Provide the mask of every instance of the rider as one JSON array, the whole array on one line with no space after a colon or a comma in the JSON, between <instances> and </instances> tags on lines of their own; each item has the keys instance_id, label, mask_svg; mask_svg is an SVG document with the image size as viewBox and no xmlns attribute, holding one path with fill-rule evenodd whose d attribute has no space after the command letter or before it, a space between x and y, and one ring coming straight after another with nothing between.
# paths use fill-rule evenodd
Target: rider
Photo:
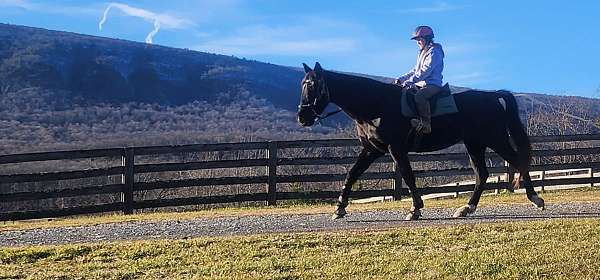
<instances>
[{"instance_id":1,"label":"rider","mask_svg":"<svg viewBox=\"0 0 600 280\"><path fill-rule=\"evenodd\" d=\"M442 73L444 65L443 62L444 54L441 44L433 42L434 34L432 28L428 26L418 26L415 30L411 39L416 41L420 49L415 67L409 72L401 76L394 81L395 84L407 87L415 86L417 89L415 96L415 100L420 118L411 120L411 124L419 133L431 133L431 115L429 102L428 100L440 91L442 87Z\"/></svg>"}]
</instances>

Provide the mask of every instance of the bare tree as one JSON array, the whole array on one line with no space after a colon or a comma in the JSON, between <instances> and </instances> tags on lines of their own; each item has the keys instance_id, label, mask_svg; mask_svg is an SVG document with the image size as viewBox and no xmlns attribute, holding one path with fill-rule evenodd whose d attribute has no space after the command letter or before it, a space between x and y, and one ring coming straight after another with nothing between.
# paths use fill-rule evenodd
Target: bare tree
<instances>
[{"instance_id":1,"label":"bare tree","mask_svg":"<svg viewBox=\"0 0 600 280\"><path fill-rule=\"evenodd\" d=\"M594 97L600 99L600 87L599 85L597 89L596 87L596 92L594 93ZM600 118L599 116L597 120L596 118L596 124L595 124L597 128L600 128Z\"/></svg>"},{"instance_id":2,"label":"bare tree","mask_svg":"<svg viewBox=\"0 0 600 280\"><path fill-rule=\"evenodd\" d=\"M10 84L6 83L0 82L0 95L4 96L5 95L9 92L10 92L11 88Z\"/></svg>"},{"instance_id":3,"label":"bare tree","mask_svg":"<svg viewBox=\"0 0 600 280\"><path fill-rule=\"evenodd\" d=\"M584 106L579 106L580 101L566 97L552 105L542 102L531 96L525 95L520 95L526 98L529 105L527 108L527 130L530 135L559 135L572 134L591 133L596 124L589 112L585 110Z\"/></svg>"}]
</instances>

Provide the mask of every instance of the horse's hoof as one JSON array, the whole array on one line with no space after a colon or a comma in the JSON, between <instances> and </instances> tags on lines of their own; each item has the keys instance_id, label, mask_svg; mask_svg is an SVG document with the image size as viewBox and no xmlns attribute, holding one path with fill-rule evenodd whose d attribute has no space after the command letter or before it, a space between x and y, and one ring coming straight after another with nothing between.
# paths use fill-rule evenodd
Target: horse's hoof
<instances>
[{"instance_id":1,"label":"horse's hoof","mask_svg":"<svg viewBox=\"0 0 600 280\"><path fill-rule=\"evenodd\" d=\"M530 200L533 204L535 206L539 209L541 210L545 210L545 203L543 199L536 195L529 198Z\"/></svg>"},{"instance_id":2,"label":"horse's hoof","mask_svg":"<svg viewBox=\"0 0 600 280\"><path fill-rule=\"evenodd\" d=\"M476 206L469 205L465 205L457 209L453 215L453 218L455 218L465 217L469 214L471 214L475 212L476 208Z\"/></svg>"},{"instance_id":3,"label":"horse's hoof","mask_svg":"<svg viewBox=\"0 0 600 280\"><path fill-rule=\"evenodd\" d=\"M334 213L332 216L332 220L336 220L344 217L347 213L345 209L343 208L338 208Z\"/></svg>"},{"instance_id":4,"label":"horse's hoof","mask_svg":"<svg viewBox=\"0 0 600 280\"><path fill-rule=\"evenodd\" d=\"M405 217L404 220L407 221L413 221L417 220L421 217L421 213L420 209L413 209L415 210L411 210Z\"/></svg>"}]
</instances>

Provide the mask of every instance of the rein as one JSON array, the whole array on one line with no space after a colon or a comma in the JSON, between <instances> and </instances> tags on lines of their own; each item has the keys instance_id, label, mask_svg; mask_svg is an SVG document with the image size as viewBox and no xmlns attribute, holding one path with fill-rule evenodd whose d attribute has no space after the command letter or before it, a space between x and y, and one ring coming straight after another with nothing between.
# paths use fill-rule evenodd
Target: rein
<instances>
[{"instance_id":1,"label":"rein","mask_svg":"<svg viewBox=\"0 0 600 280\"><path fill-rule=\"evenodd\" d=\"M338 113L342 111L342 109L338 109L338 110L330 112L324 115L316 115L317 119L317 121L319 121L329 117Z\"/></svg>"}]
</instances>

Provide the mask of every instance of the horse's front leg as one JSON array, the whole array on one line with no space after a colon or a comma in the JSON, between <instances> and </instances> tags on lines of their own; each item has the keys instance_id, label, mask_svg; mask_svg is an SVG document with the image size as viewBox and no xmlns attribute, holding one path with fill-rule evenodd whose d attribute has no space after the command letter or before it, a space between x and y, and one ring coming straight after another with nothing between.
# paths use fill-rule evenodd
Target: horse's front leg
<instances>
[{"instance_id":1,"label":"horse's front leg","mask_svg":"<svg viewBox=\"0 0 600 280\"><path fill-rule=\"evenodd\" d=\"M361 174L364 173L375 160L383 155L384 153L377 151L363 148L359 155L357 160L353 166L350 170L347 175L340 195L337 202L337 208L332 218L334 219L343 218L347 213L345 209L348 204L348 199L353 185L358 179Z\"/></svg>"},{"instance_id":2,"label":"horse's front leg","mask_svg":"<svg viewBox=\"0 0 600 280\"><path fill-rule=\"evenodd\" d=\"M418 220L421 216L421 209L425 206L419 192L417 190L415 177L412 168L408 159L408 153L404 150L390 145L389 150L393 158L401 173L404 180L408 186L413 200L413 205L409 213L405 218L405 220Z\"/></svg>"}]
</instances>

